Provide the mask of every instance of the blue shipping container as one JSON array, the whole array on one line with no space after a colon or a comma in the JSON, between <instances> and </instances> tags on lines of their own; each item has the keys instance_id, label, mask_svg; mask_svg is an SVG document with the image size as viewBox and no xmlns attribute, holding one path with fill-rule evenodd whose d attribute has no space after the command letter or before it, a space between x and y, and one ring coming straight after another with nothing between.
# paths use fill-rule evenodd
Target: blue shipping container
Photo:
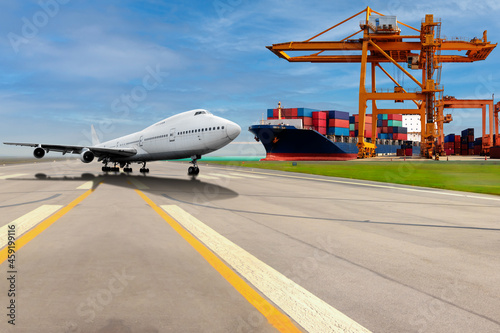
<instances>
[{"instance_id":1,"label":"blue shipping container","mask_svg":"<svg viewBox=\"0 0 500 333\"><path fill-rule=\"evenodd\" d=\"M273 117L273 109L267 109L267 117L269 118Z\"/></svg>"},{"instance_id":2,"label":"blue shipping container","mask_svg":"<svg viewBox=\"0 0 500 333\"><path fill-rule=\"evenodd\" d=\"M328 111L328 118L331 119L339 119L348 120L350 119L349 114L348 112L332 110Z\"/></svg>"},{"instance_id":3,"label":"blue shipping container","mask_svg":"<svg viewBox=\"0 0 500 333\"><path fill-rule=\"evenodd\" d=\"M333 127L332 129L332 127L328 129L328 135L343 136L349 136L349 128L345 128Z\"/></svg>"},{"instance_id":4,"label":"blue shipping container","mask_svg":"<svg viewBox=\"0 0 500 333\"><path fill-rule=\"evenodd\" d=\"M312 113L318 111L318 110L306 108L298 108L297 115L299 117L312 117Z\"/></svg>"},{"instance_id":5,"label":"blue shipping container","mask_svg":"<svg viewBox=\"0 0 500 333\"><path fill-rule=\"evenodd\" d=\"M350 124L354 124L355 122L355 117L354 116L350 116L349 118L349 122Z\"/></svg>"}]
</instances>

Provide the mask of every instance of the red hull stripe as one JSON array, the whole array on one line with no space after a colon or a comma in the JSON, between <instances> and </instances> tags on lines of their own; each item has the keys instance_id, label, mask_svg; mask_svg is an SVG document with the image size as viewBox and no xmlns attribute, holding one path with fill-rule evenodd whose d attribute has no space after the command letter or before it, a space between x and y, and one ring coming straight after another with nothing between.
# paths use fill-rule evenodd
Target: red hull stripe
<instances>
[{"instance_id":1,"label":"red hull stripe","mask_svg":"<svg viewBox=\"0 0 500 333\"><path fill-rule=\"evenodd\" d=\"M340 161L356 159L358 154L317 154L299 153L301 154L293 153L268 153L263 161Z\"/></svg>"}]
</instances>

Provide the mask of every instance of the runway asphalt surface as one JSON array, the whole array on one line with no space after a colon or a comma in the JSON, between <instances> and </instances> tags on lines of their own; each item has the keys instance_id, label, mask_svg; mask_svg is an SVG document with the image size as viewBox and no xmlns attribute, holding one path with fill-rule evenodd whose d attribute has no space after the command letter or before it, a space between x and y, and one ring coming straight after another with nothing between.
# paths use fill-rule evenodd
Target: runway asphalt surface
<instances>
[{"instance_id":1,"label":"runway asphalt surface","mask_svg":"<svg viewBox=\"0 0 500 333\"><path fill-rule=\"evenodd\" d=\"M198 178L187 176L187 163L161 162L147 164L151 173L143 176L135 164L133 173L102 173L98 163L84 164L77 161L0 166L0 310L0 332L362 332L500 332L500 197L355 180L271 171L201 165ZM13 256L8 260L9 234Z\"/></svg>"}]
</instances>

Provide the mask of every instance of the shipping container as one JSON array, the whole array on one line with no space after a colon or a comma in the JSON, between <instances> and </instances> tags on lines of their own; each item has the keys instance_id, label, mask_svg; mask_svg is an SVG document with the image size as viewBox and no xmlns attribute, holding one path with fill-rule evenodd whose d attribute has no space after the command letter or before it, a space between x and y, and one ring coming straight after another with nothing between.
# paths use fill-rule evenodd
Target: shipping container
<instances>
[{"instance_id":1,"label":"shipping container","mask_svg":"<svg viewBox=\"0 0 500 333\"><path fill-rule=\"evenodd\" d=\"M330 118L328 124L329 122L329 127L347 128L349 128L349 121L345 119L334 119Z\"/></svg>"},{"instance_id":2,"label":"shipping container","mask_svg":"<svg viewBox=\"0 0 500 333\"><path fill-rule=\"evenodd\" d=\"M330 127L327 132L329 134L327 135L344 136L349 136L350 134L350 132L348 128Z\"/></svg>"},{"instance_id":3,"label":"shipping container","mask_svg":"<svg viewBox=\"0 0 500 333\"><path fill-rule=\"evenodd\" d=\"M314 119L318 119L325 120L326 122L327 116L326 112L318 111L314 111L313 113L312 111L312 117L314 121Z\"/></svg>"},{"instance_id":4,"label":"shipping container","mask_svg":"<svg viewBox=\"0 0 500 333\"><path fill-rule=\"evenodd\" d=\"M338 119L349 120L349 113L344 111L331 110L326 112L328 112L328 118L331 119Z\"/></svg>"},{"instance_id":5,"label":"shipping container","mask_svg":"<svg viewBox=\"0 0 500 333\"><path fill-rule=\"evenodd\" d=\"M312 117L312 113L319 110L306 108L297 108L297 115L300 117Z\"/></svg>"},{"instance_id":6,"label":"shipping container","mask_svg":"<svg viewBox=\"0 0 500 333\"><path fill-rule=\"evenodd\" d=\"M390 120L402 121L402 115L398 114L389 114L388 116L387 114L387 119Z\"/></svg>"}]
</instances>

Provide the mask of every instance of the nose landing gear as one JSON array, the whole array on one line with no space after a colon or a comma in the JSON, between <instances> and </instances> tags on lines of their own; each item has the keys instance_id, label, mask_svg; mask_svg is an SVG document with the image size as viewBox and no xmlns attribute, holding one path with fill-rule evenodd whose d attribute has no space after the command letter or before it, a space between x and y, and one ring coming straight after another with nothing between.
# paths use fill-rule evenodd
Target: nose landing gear
<instances>
[{"instance_id":1,"label":"nose landing gear","mask_svg":"<svg viewBox=\"0 0 500 333\"><path fill-rule=\"evenodd\" d=\"M192 161L190 163L194 164L188 168L188 175L193 176L194 176L198 175L200 170L199 169L197 165L197 159L201 158L200 154L195 156L191 157Z\"/></svg>"}]
</instances>

